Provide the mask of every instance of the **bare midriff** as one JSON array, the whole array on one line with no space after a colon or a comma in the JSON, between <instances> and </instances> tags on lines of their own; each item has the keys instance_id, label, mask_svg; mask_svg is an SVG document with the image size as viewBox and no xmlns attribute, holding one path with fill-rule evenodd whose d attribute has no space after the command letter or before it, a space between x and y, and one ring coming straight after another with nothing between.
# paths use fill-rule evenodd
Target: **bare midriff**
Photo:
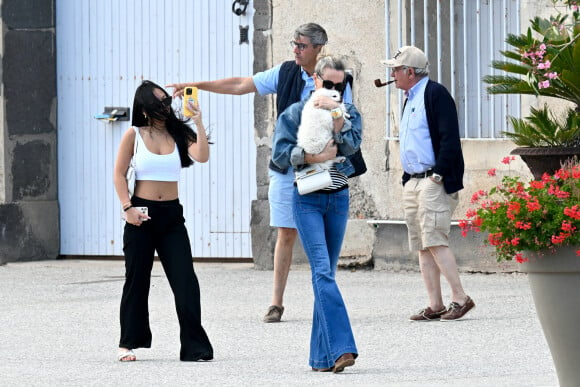
<instances>
[{"instance_id":1,"label":"bare midriff","mask_svg":"<svg viewBox=\"0 0 580 387\"><path fill-rule=\"evenodd\" d=\"M135 196L148 200L159 201L166 201L178 199L178 182L150 181L152 180L138 180L136 183Z\"/></svg>"}]
</instances>

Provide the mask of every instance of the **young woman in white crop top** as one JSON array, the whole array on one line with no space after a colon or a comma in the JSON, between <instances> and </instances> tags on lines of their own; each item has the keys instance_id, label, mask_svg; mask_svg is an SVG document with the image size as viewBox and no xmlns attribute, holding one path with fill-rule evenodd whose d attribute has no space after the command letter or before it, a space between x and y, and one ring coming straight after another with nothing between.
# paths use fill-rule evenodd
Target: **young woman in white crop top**
<instances>
[{"instance_id":1,"label":"young woman in white crop top","mask_svg":"<svg viewBox=\"0 0 580 387\"><path fill-rule=\"evenodd\" d=\"M147 308L151 271L156 250L174 294L180 329L180 360L184 361L213 360L213 349L201 322L200 291L192 260L191 247L183 216L183 208L178 199L178 182L181 168L192 166L193 160L204 163L209 160L209 145L199 106L189 105L193 113L192 120L196 128L196 132L176 115L171 106L172 98L164 89L150 81L145 81L136 89L132 115L132 128L128 129L121 140L114 169L115 188L126 217L123 240L123 247L125 258L125 281L120 309L121 335L117 357L121 361L136 361L134 348L150 348L152 339ZM136 183L134 195L130 198L125 174L132 159L135 140L137 141L136 162ZM147 207L147 213L140 212L137 207Z\"/></svg>"},{"instance_id":2,"label":"young woman in white crop top","mask_svg":"<svg viewBox=\"0 0 580 387\"><path fill-rule=\"evenodd\" d=\"M139 155L139 143L144 143L150 154L163 156L173 155L177 147L182 167L189 167L193 162L190 157L198 162L205 163L209 158L209 147L205 129L202 121L201 110L196 105L192 108L195 114L191 117L197 129L197 134L188 126L177 118L171 107L171 97L160 87L148 81L144 81L136 93L133 111L132 124L139 129L142 141L137 142ZM121 141L115 166L114 180L117 193L124 210L131 204L125 175L132 157L136 132L130 128L124 135ZM139 164L137 167L137 181L135 189L135 196L151 200L172 200L178 198L178 179L169 181L161 180L144 179L140 178ZM131 208L126 211L127 215L127 222L136 225L141 225L143 216L135 208Z\"/></svg>"}]
</instances>

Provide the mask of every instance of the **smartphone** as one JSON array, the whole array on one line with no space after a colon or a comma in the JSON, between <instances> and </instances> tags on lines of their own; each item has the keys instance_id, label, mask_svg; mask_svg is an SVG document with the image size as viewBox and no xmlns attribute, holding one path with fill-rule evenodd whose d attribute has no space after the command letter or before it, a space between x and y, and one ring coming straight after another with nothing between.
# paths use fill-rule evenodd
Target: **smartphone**
<instances>
[{"instance_id":1,"label":"smartphone","mask_svg":"<svg viewBox=\"0 0 580 387\"><path fill-rule=\"evenodd\" d=\"M188 102L193 102L193 104L197 106L198 104L198 91L197 87L185 87L183 97L183 115L186 117L190 117L194 114L193 113L188 107Z\"/></svg>"},{"instance_id":2,"label":"smartphone","mask_svg":"<svg viewBox=\"0 0 580 387\"><path fill-rule=\"evenodd\" d=\"M146 215L148 215L148 207L136 207L137 210ZM144 219L142 220L146 220L148 219Z\"/></svg>"},{"instance_id":3,"label":"smartphone","mask_svg":"<svg viewBox=\"0 0 580 387\"><path fill-rule=\"evenodd\" d=\"M134 207L143 214L148 215L148 207ZM121 216L123 220L126 220L126 212L124 211L122 211ZM144 221L149 220L147 219L141 219Z\"/></svg>"}]
</instances>

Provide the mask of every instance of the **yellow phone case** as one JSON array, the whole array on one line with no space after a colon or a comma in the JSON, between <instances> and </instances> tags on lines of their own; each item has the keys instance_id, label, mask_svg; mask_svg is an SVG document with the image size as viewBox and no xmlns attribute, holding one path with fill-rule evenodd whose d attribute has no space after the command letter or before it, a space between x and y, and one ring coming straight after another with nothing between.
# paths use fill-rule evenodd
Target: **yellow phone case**
<instances>
[{"instance_id":1,"label":"yellow phone case","mask_svg":"<svg viewBox=\"0 0 580 387\"><path fill-rule=\"evenodd\" d=\"M183 100L183 115L186 117L191 117L193 114L193 112L189 110L188 105L188 101L192 101L194 105L198 105L198 91L197 87L187 87L184 89Z\"/></svg>"}]
</instances>

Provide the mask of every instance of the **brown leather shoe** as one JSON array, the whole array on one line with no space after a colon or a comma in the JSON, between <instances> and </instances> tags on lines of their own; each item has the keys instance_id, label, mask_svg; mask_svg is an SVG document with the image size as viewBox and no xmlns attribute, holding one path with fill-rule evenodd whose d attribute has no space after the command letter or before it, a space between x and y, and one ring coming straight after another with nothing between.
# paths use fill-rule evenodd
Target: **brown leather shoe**
<instances>
[{"instance_id":1,"label":"brown leather shoe","mask_svg":"<svg viewBox=\"0 0 580 387\"><path fill-rule=\"evenodd\" d=\"M281 320L282 315L284 311L284 307L279 307L275 305L273 305L268 308L267 312L264 317L263 320L265 323L269 323L280 322Z\"/></svg>"},{"instance_id":2,"label":"brown leather shoe","mask_svg":"<svg viewBox=\"0 0 580 387\"><path fill-rule=\"evenodd\" d=\"M345 367L353 366L355 363L354 355L351 353L346 353L339 357L335 363L333 370L332 368L333 373L338 373L344 371Z\"/></svg>"},{"instance_id":3,"label":"brown leather shoe","mask_svg":"<svg viewBox=\"0 0 580 387\"><path fill-rule=\"evenodd\" d=\"M316 368L312 367L312 371L319 372L328 372L333 371L333 368Z\"/></svg>"},{"instance_id":4,"label":"brown leather shoe","mask_svg":"<svg viewBox=\"0 0 580 387\"><path fill-rule=\"evenodd\" d=\"M455 302L452 302L449 307L447 312L441 315L441 321L455 321L460 319L464 317L466 313L475 308L475 304L471 298L467 295L467 299L463 306Z\"/></svg>"},{"instance_id":5,"label":"brown leather shoe","mask_svg":"<svg viewBox=\"0 0 580 387\"><path fill-rule=\"evenodd\" d=\"M426 307L428 308L423 309L416 314L413 315L409 317L409 320L412 321L424 322L427 321L435 321L439 320L442 315L447 312L447 310L444 306L441 310L437 311L433 311L430 307Z\"/></svg>"}]
</instances>

